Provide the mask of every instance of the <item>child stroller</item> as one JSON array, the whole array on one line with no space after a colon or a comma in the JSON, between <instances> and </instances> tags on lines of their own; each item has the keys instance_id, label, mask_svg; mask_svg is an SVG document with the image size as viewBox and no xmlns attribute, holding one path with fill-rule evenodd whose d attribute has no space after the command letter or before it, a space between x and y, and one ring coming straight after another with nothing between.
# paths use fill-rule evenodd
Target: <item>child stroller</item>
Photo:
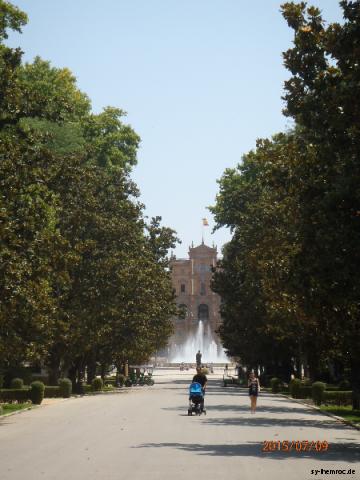
<instances>
[{"instance_id":1,"label":"child stroller","mask_svg":"<svg viewBox=\"0 0 360 480\"><path fill-rule=\"evenodd\" d=\"M204 407L204 391L201 385L196 382L192 382L189 388L189 401L188 416L191 416L193 412L197 415L201 415L203 412L206 416L206 411Z\"/></svg>"}]
</instances>

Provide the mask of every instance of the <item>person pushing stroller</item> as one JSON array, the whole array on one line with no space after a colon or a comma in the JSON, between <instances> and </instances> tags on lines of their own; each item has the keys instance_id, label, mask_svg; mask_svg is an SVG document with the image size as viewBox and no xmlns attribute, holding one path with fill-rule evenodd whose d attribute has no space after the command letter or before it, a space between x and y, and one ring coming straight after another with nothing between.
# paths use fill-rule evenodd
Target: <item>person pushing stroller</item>
<instances>
[{"instance_id":1,"label":"person pushing stroller","mask_svg":"<svg viewBox=\"0 0 360 480\"><path fill-rule=\"evenodd\" d=\"M200 413L205 412L204 405L204 401L205 391L207 383L207 377L198 366L196 375L193 378L192 383L190 387L190 392L189 401L199 405L200 409ZM197 384L201 389L198 394L196 394ZM190 413L190 408L189 411Z\"/></svg>"}]
</instances>

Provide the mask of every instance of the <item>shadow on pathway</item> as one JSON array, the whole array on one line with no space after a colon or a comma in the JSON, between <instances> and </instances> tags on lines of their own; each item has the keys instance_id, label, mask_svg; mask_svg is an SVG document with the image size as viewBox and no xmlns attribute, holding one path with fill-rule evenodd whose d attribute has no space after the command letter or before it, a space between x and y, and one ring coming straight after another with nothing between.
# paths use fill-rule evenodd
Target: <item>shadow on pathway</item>
<instances>
[{"instance_id":1,"label":"shadow on pathway","mask_svg":"<svg viewBox=\"0 0 360 480\"><path fill-rule=\"evenodd\" d=\"M171 443L150 443L138 445L131 448L170 448L177 449L201 455L218 456L228 457L229 456L266 458L277 461L282 460L286 460L290 458L305 459L312 458L318 462L321 461L336 462L341 461L349 463L356 463L360 461L360 445L353 443L339 443L330 445L329 450L325 452L318 452L314 451L306 452L288 452L276 451L267 453L262 451L263 446L262 442L250 442L239 444L193 444Z\"/></svg>"}]
</instances>

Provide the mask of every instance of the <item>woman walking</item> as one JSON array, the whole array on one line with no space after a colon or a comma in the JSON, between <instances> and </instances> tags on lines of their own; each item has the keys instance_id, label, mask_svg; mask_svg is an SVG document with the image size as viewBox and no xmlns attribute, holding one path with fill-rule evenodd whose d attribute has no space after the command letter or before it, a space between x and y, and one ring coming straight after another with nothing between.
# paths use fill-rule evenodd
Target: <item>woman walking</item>
<instances>
[{"instance_id":1,"label":"woman walking","mask_svg":"<svg viewBox=\"0 0 360 480\"><path fill-rule=\"evenodd\" d=\"M255 413L256 410L257 398L260 391L260 386L259 379L256 377L254 372L251 372L249 376L248 382L250 401L251 399L251 413Z\"/></svg>"}]
</instances>

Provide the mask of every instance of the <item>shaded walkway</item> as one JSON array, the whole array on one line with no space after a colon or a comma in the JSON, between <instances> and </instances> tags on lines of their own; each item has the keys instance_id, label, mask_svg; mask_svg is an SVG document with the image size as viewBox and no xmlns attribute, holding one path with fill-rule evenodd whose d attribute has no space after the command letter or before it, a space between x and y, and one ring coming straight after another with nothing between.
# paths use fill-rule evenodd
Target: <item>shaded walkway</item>
<instances>
[{"instance_id":1,"label":"shaded walkway","mask_svg":"<svg viewBox=\"0 0 360 480\"><path fill-rule=\"evenodd\" d=\"M260 395L258 412L252 416L249 411L249 401L246 390L222 387L219 378L210 377L206 398L207 416L187 417L187 389L193 372L182 374L161 371L156 378L157 384L153 387L136 387L121 395L103 395L68 400L0 420L0 458L1 480L40 480L169 480L223 480L299 480L331 478L337 480L337 476L312 476L311 470L319 468L339 469L356 468L357 476L346 476L347 479L360 477L360 432L285 398L264 393ZM327 452L306 451L289 453L281 451L263 452L264 441L303 440L328 441L330 446Z\"/></svg>"}]
</instances>

